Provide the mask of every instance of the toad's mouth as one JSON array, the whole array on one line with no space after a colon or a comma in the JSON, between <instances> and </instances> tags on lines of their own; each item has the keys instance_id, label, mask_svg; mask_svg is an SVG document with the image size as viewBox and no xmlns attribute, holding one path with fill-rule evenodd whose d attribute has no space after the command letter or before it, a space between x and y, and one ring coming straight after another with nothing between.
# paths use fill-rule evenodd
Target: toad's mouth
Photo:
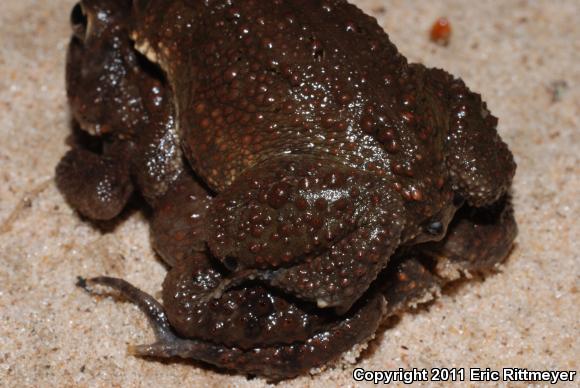
<instances>
[{"instance_id":1,"label":"toad's mouth","mask_svg":"<svg viewBox=\"0 0 580 388\"><path fill-rule=\"evenodd\" d=\"M150 61L162 67L164 67L159 61L159 57L156 51L152 47L147 39L139 39L138 33L134 32L129 35L134 43L134 49L138 52L146 57Z\"/></svg>"}]
</instances>

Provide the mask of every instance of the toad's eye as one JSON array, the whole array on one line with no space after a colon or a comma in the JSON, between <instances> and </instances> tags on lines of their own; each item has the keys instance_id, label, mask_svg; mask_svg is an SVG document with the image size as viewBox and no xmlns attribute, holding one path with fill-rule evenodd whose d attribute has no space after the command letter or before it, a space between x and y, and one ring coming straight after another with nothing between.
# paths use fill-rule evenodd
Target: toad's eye
<instances>
[{"instance_id":1,"label":"toad's eye","mask_svg":"<svg viewBox=\"0 0 580 388\"><path fill-rule=\"evenodd\" d=\"M439 221L433 221L426 226L425 231L429 234L435 236L436 236L440 235L443 231L443 224Z\"/></svg>"},{"instance_id":2,"label":"toad's eye","mask_svg":"<svg viewBox=\"0 0 580 388\"><path fill-rule=\"evenodd\" d=\"M228 256L224 259L223 263L228 270L232 271L236 271L238 267L238 263L236 259Z\"/></svg>"},{"instance_id":3,"label":"toad's eye","mask_svg":"<svg viewBox=\"0 0 580 388\"><path fill-rule=\"evenodd\" d=\"M80 3L77 3L73 8L71 13L70 20L74 35L79 39L84 40L86 36L87 24L88 22L87 17Z\"/></svg>"}]
</instances>

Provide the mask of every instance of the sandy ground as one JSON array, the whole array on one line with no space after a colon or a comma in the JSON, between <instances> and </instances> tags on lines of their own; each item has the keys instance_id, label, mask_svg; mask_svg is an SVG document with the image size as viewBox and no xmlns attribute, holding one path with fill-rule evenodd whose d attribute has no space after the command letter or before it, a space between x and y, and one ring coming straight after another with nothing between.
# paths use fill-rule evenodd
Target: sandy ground
<instances>
[{"instance_id":1,"label":"sandy ground","mask_svg":"<svg viewBox=\"0 0 580 388\"><path fill-rule=\"evenodd\" d=\"M557 369L578 370L580 355L579 273L580 121L580 4L577 0L513 1L460 1L358 0L360 6L377 17L402 52L412 60L443 68L462 77L471 88L482 93L493 113L500 118L499 131L512 148L519 166L515 180L514 197L520 232L514 252L502 272L483 281L472 282L417 313L407 315L393 327L379 335L371 350L358 364L367 369L454 367ZM65 204L52 182L54 166L66 149L65 140L69 132L63 80L64 58L69 33L68 16L74 0L2 0L0 8L0 237L0 386L193 386L203 383L212 386L262 386L263 380L218 373L189 363L144 361L126 354L126 345L152 340L152 335L137 308L108 298L96 299L75 287L76 277L103 274L119 276L156 295L166 271L151 250L144 215L135 211L106 234L85 223ZM333 368L313 378L305 377L284 383L293 386L353 385L351 368ZM455 32L448 47L438 47L427 39L427 29L441 14L450 18Z\"/></svg>"}]
</instances>

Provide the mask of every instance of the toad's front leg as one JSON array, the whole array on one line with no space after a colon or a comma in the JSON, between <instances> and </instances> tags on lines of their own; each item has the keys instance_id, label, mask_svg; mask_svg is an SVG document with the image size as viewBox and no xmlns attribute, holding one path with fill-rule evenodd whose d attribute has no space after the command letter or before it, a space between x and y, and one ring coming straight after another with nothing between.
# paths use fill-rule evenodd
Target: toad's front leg
<instances>
[{"instance_id":1,"label":"toad's front leg","mask_svg":"<svg viewBox=\"0 0 580 388\"><path fill-rule=\"evenodd\" d=\"M346 166L331 159L311 156L285 155L264 162L244 173L226 190L216 197L209 211L210 232L209 243L211 250L229 269L242 273L251 268L250 275L301 299L316 302L319 307L335 307L344 313L361 296L383 268L398 245L405 223L401 196L391 188L388 180L373 174Z\"/></svg>"},{"instance_id":2,"label":"toad's front leg","mask_svg":"<svg viewBox=\"0 0 580 388\"><path fill-rule=\"evenodd\" d=\"M131 180L127 161L114 155L99 155L80 148L76 148L69 151L61 160L56 169L56 183L68 202L84 216L97 220L109 220L115 217L122 211L133 192L133 185Z\"/></svg>"}]
</instances>

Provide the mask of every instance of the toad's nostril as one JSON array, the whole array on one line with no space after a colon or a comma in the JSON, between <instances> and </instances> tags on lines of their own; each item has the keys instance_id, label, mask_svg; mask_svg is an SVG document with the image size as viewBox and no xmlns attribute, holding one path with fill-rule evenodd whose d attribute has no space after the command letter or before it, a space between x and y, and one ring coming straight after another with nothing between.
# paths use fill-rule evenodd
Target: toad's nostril
<instances>
[{"instance_id":1,"label":"toad's nostril","mask_svg":"<svg viewBox=\"0 0 580 388\"><path fill-rule=\"evenodd\" d=\"M443 224L439 221L434 221L427 225L426 230L426 232L430 234L435 236L440 235L443 231Z\"/></svg>"},{"instance_id":2,"label":"toad's nostril","mask_svg":"<svg viewBox=\"0 0 580 388\"><path fill-rule=\"evenodd\" d=\"M81 4L77 3L73 8L71 12L70 21L71 19L71 24L74 36L80 39L84 40L86 35L88 20L86 15Z\"/></svg>"}]
</instances>

